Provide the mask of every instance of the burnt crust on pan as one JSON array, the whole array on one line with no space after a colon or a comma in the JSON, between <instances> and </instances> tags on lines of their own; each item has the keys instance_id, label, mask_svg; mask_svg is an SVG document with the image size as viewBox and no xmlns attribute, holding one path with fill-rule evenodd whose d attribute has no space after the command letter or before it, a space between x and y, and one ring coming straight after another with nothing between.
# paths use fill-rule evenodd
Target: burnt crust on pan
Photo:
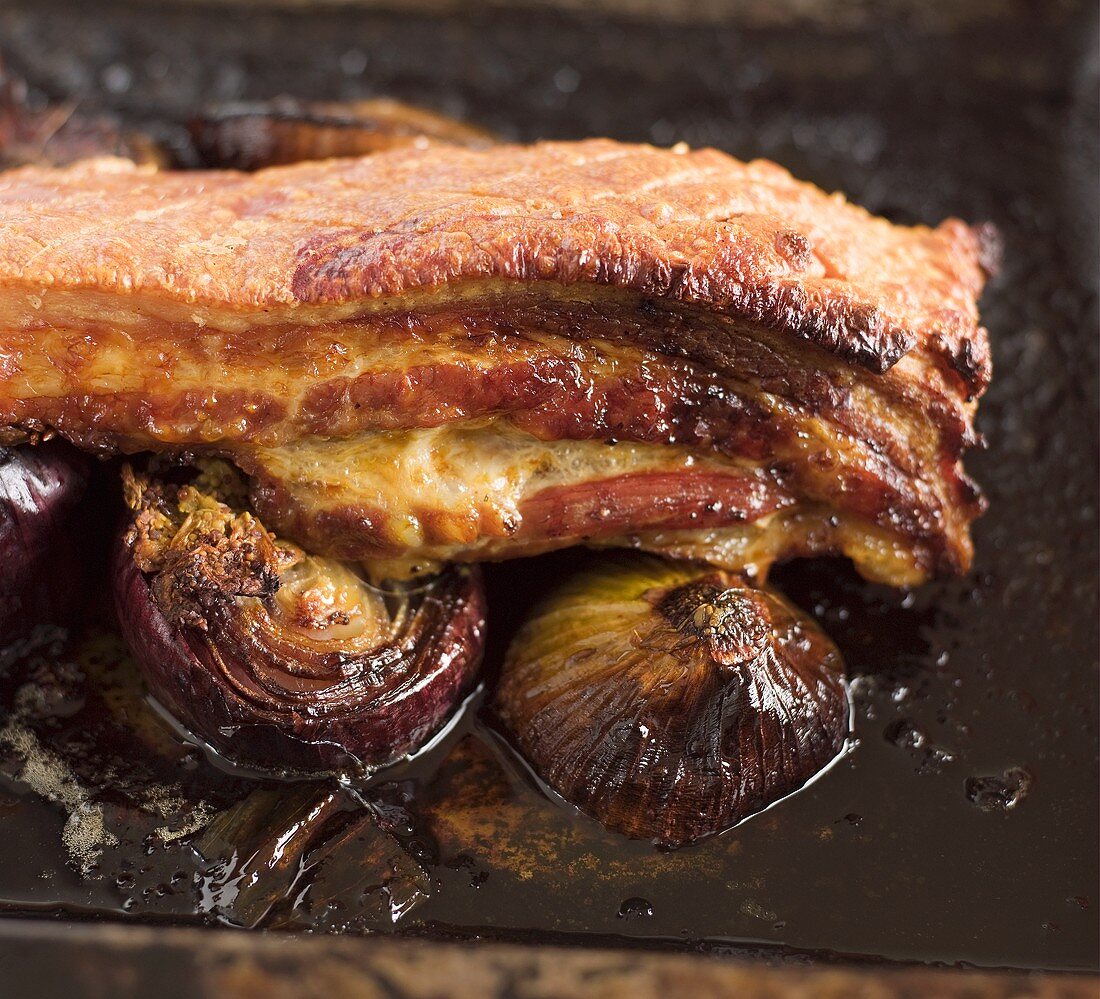
<instances>
[{"instance_id":1,"label":"burnt crust on pan","mask_svg":"<svg viewBox=\"0 0 1100 999\"><path fill-rule=\"evenodd\" d=\"M0 289L92 288L151 300L205 306L229 315L259 309L275 319L300 306L386 308L388 299L449 285L477 297L479 281L548 281L566 285L606 285L734 316L807 340L847 361L881 374L915 350L940 359L959 372L969 394L978 394L989 379L989 351L974 302L984 280L980 236L956 219L933 228L895 226L762 160L744 164L716 150L661 149L589 140L472 150L436 146L382 153L358 160L307 163L245 175L229 172L161 173L110 159L63 170L28 168L0 178Z\"/></svg>"}]
</instances>

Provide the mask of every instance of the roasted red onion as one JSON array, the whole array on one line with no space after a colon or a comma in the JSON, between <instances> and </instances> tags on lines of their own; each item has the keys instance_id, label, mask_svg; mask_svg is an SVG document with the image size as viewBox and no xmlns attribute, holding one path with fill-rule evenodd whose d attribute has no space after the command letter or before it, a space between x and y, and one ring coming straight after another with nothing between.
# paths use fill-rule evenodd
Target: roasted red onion
<instances>
[{"instance_id":1,"label":"roasted red onion","mask_svg":"<svg viewBox=\"0 0 1100 999\"><path fill-rule=\"evenodd\" d=\"M566 583L532 614L509 648L495 702L499 715L532 768L555 791L611 829L666 845L682 845L725 829L797 789L839 754L847 740L849 711L840 654L825 634L805 615L772 590L753 586L739 576L686 564L635 558L604 562Z\"/></svg>"},{"instance_id":2,"label":"roasted red onion","mask_svg":"<svg viewBox=\"0 0 1100 999\"><path fill-rule=\"evenodd\" d=\"M220 105L191 120L190 132L198 154L206 165L246 170L331 157L360 156L429 141L472 147L488 146L495 140L488 132L427 109L384 98L351 102L302 102L285 98L267 102L239 102Z\"/></svg>"},{"instance_id":3,"label":"roasted red onion","mask_svg":"<svg viewBox=\"0 0 1100 999\"><path fill-rule=\"evenodd\" d=\"M106 113L87 112L79 102L59 104L45 103L41 94L33 95L26 82L13 74L0 63L0 169L9 169L26 165L61 166L96 156L120 156L142 163L164 166L171 158L167 149L150 136L126 127L117 116Z\"/></svg>"},{"instance_id":4,"label":"roasted red onion","mask_svg":"<svg viewBox=\"0 0 1100 999\"><path fill-rule=\"evenodd\" d=\"M61 619L80 589L80 555L72 529L76 507L85 492L88 476L87 458L59 440L42 444L0 448L0 640L2 644L20 635L36 623Z\"/></svg>"},{"instance_id":5,"label":"roasted red onion","mask_svg":"<svg viewBox=\"0 0 1100 999\"><path fill-rule=\"evenodd\" d=\"M471 684L481 657L484 631L484 599L477 569L451 568L430 579L374 586L348 564L314 557L269 533L243 506L239 485L228 466L213 462L191 483L179 486L124 470L124 489L131 516L117 551L115 581L119 621L154 697L188 729L232 761L268 771L367 770L388 764L423 745L442 725Z\"/></svg>"}]
</instances>

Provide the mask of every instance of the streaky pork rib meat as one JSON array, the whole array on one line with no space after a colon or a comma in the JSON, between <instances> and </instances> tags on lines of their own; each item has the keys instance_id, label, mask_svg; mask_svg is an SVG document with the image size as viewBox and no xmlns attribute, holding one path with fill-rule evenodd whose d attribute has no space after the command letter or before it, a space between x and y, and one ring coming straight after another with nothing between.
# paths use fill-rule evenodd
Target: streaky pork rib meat
<instances>
[{"instance_id":1,"label":"streaky pork rib meat","mask_svg":"<svg viewBox=\"0 0 1100 999\"><path fill-rule=\"evenodd\" d=\"M983 503L960 463L991 365L975 302L986 277L984 233L952 219L935 228L895 226L764 161L743 163L715 150L663 149L589 140L476 150L436 144L244 174L227 171L168 172L107 159L63 169L26 168L0 176L0 418L9 441L53 431L90 450L200 453L232 459L251 479L253 506L274 529L320 555L398 563L496 558L582 543L631 546L749 571L797 554L844 553L869 578L902 585L971 564L969 526Z\"/></svg>"}]
</instances>

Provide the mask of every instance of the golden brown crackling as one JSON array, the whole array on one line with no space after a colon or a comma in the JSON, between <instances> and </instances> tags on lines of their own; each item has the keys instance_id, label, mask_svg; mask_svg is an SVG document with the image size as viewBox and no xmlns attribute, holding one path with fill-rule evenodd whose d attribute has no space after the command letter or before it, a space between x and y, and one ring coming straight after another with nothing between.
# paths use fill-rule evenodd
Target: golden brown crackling
<instances>
[{"instance_id":1,"label":"golden brown crackling","mask_svg":"<svg viewBox=\"0 0 1100 999\"><path fill-rule=\"evenodd\" d=\"M303 306L384 310L411 291L467 284L476 298L479 282L552 282L568 285L609 285L733 315L812 341L848 361L882 373L911 351L941 358L973 395L988 379L988 347L975 304L984 280L978 234L956 219L933 228L895 226L762 160L744 164L716 150L669 150L597 140L471 150L438 145L384 152L363 159L306 163L244 174L226 171L162 172L116 160L99 160L63 170L27 168L0 177L0 293L76 288L101 290L149 304L177 302L240 314L286 315Z\"/></svg>"}]
</instances>

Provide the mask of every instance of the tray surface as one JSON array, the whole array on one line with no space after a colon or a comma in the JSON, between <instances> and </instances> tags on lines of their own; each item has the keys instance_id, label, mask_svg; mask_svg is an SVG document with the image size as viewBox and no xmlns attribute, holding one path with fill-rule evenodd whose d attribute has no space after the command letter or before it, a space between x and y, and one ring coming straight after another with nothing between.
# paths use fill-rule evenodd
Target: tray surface
<instances>
[{"instance_id":1,"label":"tray surface","mask_svg":"<svg viewBox=\"0 0 1100 999\"><path fill-rule=\"evenodd\" d=\"M245 97L351 98L381 92L455 113L522 139L604 134L623 139L717 145L741 157L766 156L897 221L993 220L1005 239L1005 267L982 301L994 348L995 378L978 417L990 447L967 460L992 507L977 527L975 571L904 595L860 582L841 562L789 565L774 580L818 617L845 654L853 681L858 746L810 788L723 836L671 854L616 838L543 798L471 709L438 751L364 798L324 785L261 786L218 772L168 738L145 711L90 585L88 624L6 655L0 689L5 721L0 732L0 908L9 913L166 920L529 940L643 941L654 946L1056 969L1097 968L1097 650L1096 117L1091 14L1068 7L1039 24L1020 18L955 35L875 28L829 34L779 28L683 27L514 13L461 21L382 13L242 14L200 9L7 5L0 15L5 57L52 95L90 94L136 121L180 119L205 100ZM490 574L494 656L524 607L573 560L569 554L497 567ZM322 808L325 830L294 839L304 814ZM111 468L97 484L104 518L111 512Z\"/></svg>"}]
</instances>

